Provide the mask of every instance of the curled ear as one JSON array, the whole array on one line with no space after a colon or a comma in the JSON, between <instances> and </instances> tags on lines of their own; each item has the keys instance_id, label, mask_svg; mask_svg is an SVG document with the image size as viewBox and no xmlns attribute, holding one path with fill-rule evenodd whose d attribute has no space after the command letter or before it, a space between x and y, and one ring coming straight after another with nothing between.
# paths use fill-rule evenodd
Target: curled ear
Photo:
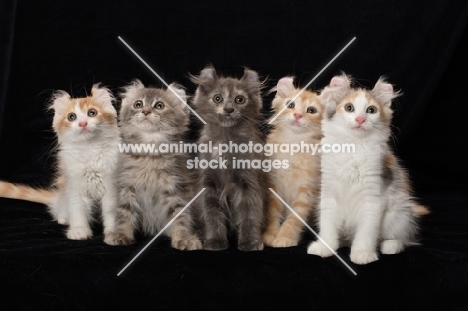
<instances>
[{"instance_id":1,"label":"curled ear","mask_svg":"<svg viewBox=\"0 0 468 311\"><path fill-rule=\"evenodd\" d=\"M172 99L174 103L180 107L184 112L189 113L189 109L187 105L187 95L184 88L180 85L176 83L171 83L168 88L169 95Z\"/></svg>"},{"instance_id":2,"label":"curled ear","mask_svg":"<svg viewBox=\"0 0 468 311\"><path fill-rule=\"evenodd\" d=\"M100 85L98 84L93 84L91 92L93 100L94 99L104 108L112 108L113 110L112 101L114 98L111 91L108 89L104 87L100 87Z\"/></svg>"},{"instance_id":3,"label":"curled ear","mask_svg":"<svg viewBox=\"0 0 468 311\"><path fill-rule=\"evenodd\" d=\"M208 65L202 70L198 76L190 75L190 80L194 83L198 85L199 87L198 89L204 92L208 92L211 86L214 85L219 78L213 66L212 65Z\"/></svg>"},{"instance_id":4,"label":"curled ear","mask_svg":"<svg viewBox=\"0 0 468 311\"><path fill-rule=\"evenodd\" d=\"M392 100L400 95L402 94L398 91L395 92L393 87L392 84L388 83L385 78L386 77L380 77L371 92L372 96L378 101L385 106L389 107L391 104Z\"/></svg>"},{"instance_id":5,"label":"curled ear","mask_svg":"<svg viewBox=\"0 0 468 311\"><path fill-rule=\"evenodd\" d=\"M341 75L335 76L332 78L328 86L325 87L320 93L319 98L323 106L327 106L327 102L333 102L336 104L344 98L351 90L352 80L351 76L348 75L343 72Z\"/></svg>"},{"instance_id":6,"label":"curled ear","mask_svg":"<svg viewBox=\"0 0 468 311\"><path fill-rule=\"evenodd\" d=\"M124 104L130 99L132 99L136 97L139 90L143 89L144 87L143 83L138 79L134 79L130 84L124 87L122 87L122 92L119 94L122 99L122 104Z\"/></svg>"},{"instance_id":7,"label":"curled ear","mask_svg":"<svg viewBox=\"0 0 468 311\"><path fill-rule=\"evenodd\" d=\"M290 97L291 93L293 92L295 88L293 83L294 81L294 77L282 77L278 82L276 88L276 96L281 98L285 98Z\"/></svg>"},{"instance_id":8,"label":"curled ear","mask_svg":"<svg viewBox=\"0 0 468 311\"><path fill-rule=\"evenodd\" d=\"M50 107L49 108L54 110L56 112L55 113L63 115L65 112L66 108L69 103L71 99L70 95L67 92L60 90L54 93L52 97L52 103Z\"/></svg>"},{"instance_id":9,"label":"curled ear","mask_svg":"<svg viewBox=\"0 0 468 311\"><path fill-rule=\"evenodd\" d=\"M259 76L257 72L249 69L247 68L245 68L243 78L242 76L242 80L244 80L250 83L258 83L259 81Z\"/></svg>"}]
</instances>

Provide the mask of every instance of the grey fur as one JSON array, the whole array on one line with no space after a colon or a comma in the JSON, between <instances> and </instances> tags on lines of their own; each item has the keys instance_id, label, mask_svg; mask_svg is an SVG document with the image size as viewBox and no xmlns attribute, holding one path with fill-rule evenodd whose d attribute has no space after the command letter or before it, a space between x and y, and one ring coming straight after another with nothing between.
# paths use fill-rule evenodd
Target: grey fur
<instances>
[{"instance_id":1,"label":"grey fur","mask_svg":"<svg viewBox=\"0 0 468 311\"><path fill-rule=\"evenodd\" d=\"M153 235L159 231L195 196L194 188L195 172L188 169L186 163L190 155L181 152L177 153L143 154L121 153L119 159L119 175L118 179L119 201L116 229L112 237L108 239L108 244L117 245L123 245L132 243L134 239L134 231L138 229L144 233ZM122 96L122 104L119 121L121 129L123 143L143 144L178 143L183 140L189 124L189 112L187 106L169 90L154 88L145 88L141 82L136 80L126 88ZM183 212L165 232L171 239L172 246L178 249L185 250L201 249L202 245L200 241L193 232L190 208ZM173 83L171 87L185 100L185 91ZM138 109L133 105L137 101L141 101L142 107ZM165 106L161 109L155 108L160 101ZM141 121L146 113L151 121Z\"/></svg>"},{"instance_id":2,"label":"grey fur","mask_svg":"<svg viewBox=\"0 0 468 311\"><path fill-rule=\"evenodd\" d=\"M264 155L257 153L224 153L222 159L227 161L227 169L207 169L201 172L201 186L206 188L202 199L198 201L197 209L198 215L204 225L203 236L203 248L209 250L219 250L228 248L228 237L231 233L235 233L237 237L238 248L245 251L260 250L264 248L261 235L264 223L264 209L267 191L266 174L260 169L232 169L232 158L253 160L257 159L262 160ZM244 75L241 79L226 77L219 77L213 67L207 67L196 77L191 78L198 86L194 99L194 105L197 111L207 123L202 130L198 143L207 143L212 140L214 146L220 143L227 143L231 142L238 144L251 142L265 144L258 126L262 118L260 110L262 106L261 93L261 83L256 72L245 68ZM218 154L200 153L199 158L209 160L219 158ZM212 100L215 94L220 94L223 98L223 103L217 104ZM239 95L244 96L246 100L244 104L237 104L235 98Z\"/></svg>"}]
</instances>

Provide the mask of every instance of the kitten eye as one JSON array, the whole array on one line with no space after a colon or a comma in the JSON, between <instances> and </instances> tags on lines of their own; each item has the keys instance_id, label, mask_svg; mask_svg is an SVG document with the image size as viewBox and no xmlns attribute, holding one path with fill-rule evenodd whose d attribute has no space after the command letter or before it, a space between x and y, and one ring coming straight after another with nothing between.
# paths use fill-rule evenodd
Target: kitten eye
<instances>
[{"instance_id":1,"label":"kitten eye","mask_svg":"<svg viewBox=\"0 0 468 311\"><path fill-rule=\"evenodd\" d=\"M366 113L373 114L377 112L377 108L375 106L371 106L367 108Z\"/></svg>"},{"instance_id":2,"label":"kitten eye","mask_svg":"<svg viewBox=\"0 0 468 311\"><path fill-rule=\"evenodd\" d=\"M141 109L143 106L143 102L141 100L137 100L133 105L134 108L137 109Z\"/></svg>"},{"instance_id":3,"label":"kitten eye","mask_svg":"<svg viewBox=\"0 0 468 311\"><path fill-rule=\"evenodd\" d=\"M74 122L72 121L76 120L76 114L74 113L69 113L67 117L67 120L71 122Z\"/></svg>"},{"instance_id":4,"label":"kitten eye","mask_svg":"<svg viewBox=\"0 0 468 311\"><path fill-rule=\"evenodd\" d=\"M287 108L292 109L295 107L295 103L293 102L288 102L287 104Z\"/></svg>"},{"instance_id":5,"label":"kitten eye","mask_svg":"<svg viewBox=\"0 0 468 311\"><path fill-rule=\"evenodd\" d=\"M237 95L239 96L236 96L235 101L237 104L241 104L245 103L245 97L241 95Z\"/></svg>"},{"instance_id":6,"label":"kitten eye","mask_svg":"<svg viewBox=\"0 0 468 311\"><path fill-rule=\"evenodd\" d=\"M158 110L162 110L165 106L163 102L159 101L157 102L156 102L154 107Z\"/></svg>"},{"instance_id":7,"label":"kitten eye","mask_svg":"<svg viewBox=\"0 0 468 311\"><path fill-rule=\"evenodd\" d=\"M307 109L307 113L312 114L318 113L317 112L317 110L313 107L308 107Z\"/></svg>"},{"instance_id":8,"label":"kitten eye","mask_svg":"<svg viewBox=\"0 0 468 311\"><path fill-rule=\"evenodd\" d=\"M89 117L94 117L98 114L97 110L93 109L90 109L87 114Z\"/></svg>"},{"instance_id":9,"label":"kitten eye","mask_svg":"<svg viewBox=\"0 0 468 311\"><path fill-rule=\"evenodd\" d=\"M213 99L213 100L216 104L220 104L223 100L223 97L219 94L215 94L217 95L214 95L212 99Z\"/></svg>"},{"instance_id":10,"label":"kitten eye","mask_svg":"<svg viewBox=\"0 0 468 311\"><path fill-rule=\"evenodd\" d=\"M353 104L349 103L344 106L345 111L349 112L353 112L354 111L354 107Z\"/></svg>"}]
</instances>

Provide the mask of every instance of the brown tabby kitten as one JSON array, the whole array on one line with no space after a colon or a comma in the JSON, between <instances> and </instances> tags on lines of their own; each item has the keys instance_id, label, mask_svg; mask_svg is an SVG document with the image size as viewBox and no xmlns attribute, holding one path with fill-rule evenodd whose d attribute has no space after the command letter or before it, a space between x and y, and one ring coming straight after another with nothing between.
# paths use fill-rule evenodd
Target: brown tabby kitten
<instances>
[{"instance_id":1,"label":"brown tabby kitten","mask_svg":"<svg viewBox=\"0 0 468 311\"><path fill-rule=\"evenodd\" d=\"M119 154L118 169L119 167L118 184L119 196L117 212L116 230L106 238L106 243L113 245L125 245L133 242L135 230L140 229L146 234L155 234L160 230L195 196L194 187L195 179L192 171L188 169L186 165L189 155L181 152L161 153L158 148L161 144L179 143L188 129L189 119L189 108L174 94L169 90L154 88L145 88L141 81L137 80L125 88L122 98L122 105L120 115L120 124L123 143L142 145L155 148L152 152L148 150L128 150ZM183 250L193 250L202 248L200 240L193 234L190 208L177 218L165 232L171 239L172 247ZM184 90L175 84L169 85L181 98L185 99L186 95Z\"/></svg>"}]
</instances>

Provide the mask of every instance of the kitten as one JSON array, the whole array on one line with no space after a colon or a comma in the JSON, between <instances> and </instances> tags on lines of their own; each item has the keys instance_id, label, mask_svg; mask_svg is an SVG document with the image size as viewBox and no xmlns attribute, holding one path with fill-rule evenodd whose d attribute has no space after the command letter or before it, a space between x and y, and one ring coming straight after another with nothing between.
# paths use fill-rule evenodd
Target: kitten
<instances>
[{"instance_id":1,"label":"kitten","mask_svg":"<svg viewBox=\"0 0 468 311\"><path fill-rule=\"evenodd\" d=\"M117 219L115 231L106 236L105 243L112 245L125 245L134 242L134 231L139 229L146 234L154 234L161 230L195 195L194 188L195 177L185 164L190 155L179 152L173 153L152 153L124 152L119 155L118 164L119 169L118 182L119 199L117 211ZM157 148L160 144L179 143L188 129L189 119L189 109L170 89L146 88L138 79L124 89L119 123L121 130L123 143L144 144L152 144ZM186 250L202 249L201 241L193 233L190 207L184 211L164 233L170 237L172 246L177 249ZM176 84L169 85L182 99L186 99L185 91Z\"/></svg>"},{"instance_id":2,"label":"kitten","mask_svg":"<svg viewBox=\"0 0 468 311\"><path fill-rule=\"evenodd\" d=\"M51 107L55 111L53 121L53 128L58 138L58 153L57 178L54 186L49 189L36 189L22 185L14 185L0 181L0 196L26 200L42 203L48 205L50 213L59 224L69 225L66 235L69 239L82 240L90 238L92 234L90 227L90 222L97 207L100 203L105 235L114 229L114 215L113 210L116 203L115 180L115 171L120 139L117 123L116 111L112 104L113 96L108 89L93 85L92 90L92 95L85 98L71 98L69 94L64 91L59 91L55 93Z\"/></svg>"},{"instance_id":3,"label":"kitten","mask_svg":"<svg viewBox=\"0 0 468 311\"><path fill-rule=\"evenodd\" d=\"M276 89L277 93L272 103L272 108L278 113L286 104L287 108L276 119L275 127L267 137L267 144L308 144L319 145L321 137L321 122L322 108L317 93L305 90L292 103L291 100L302 90L294 88L292 77L286 77L279 80ZM272 155L271 159L287 160L290 168L271 170L269 179L271 187L305 222L311 217L311 213L315 207L320 187L320 155L311 155L312 151L304 152L294 154L277 152ZM274 194L270 192L267 227L262 239L266 245L276 247L288 247L297 245L304 227L301 221L280 202Z\"/></svg>"},{"instance_id":4,"label":"kitten","mask_svg":"<svg viewBox=\"0 0 468 311\"><path fill-rule=\"evenodd\" d=\"M206 188L203 197L203 204L200 208L201 217L204 224L204 235L203 248L207 250L220 250L228 248L228 236L231 232L237 235L238 249L245 251L263 250L263 244L261 236L267 185L265 172L261 169L233 168L238 160L263 160L263 153L243 153L233 150L220 156L218 152L210 153L199 153L199 157L204 161L219 160L225 161L226 168L207 168L201 175L201 185ZM219 77L213 67L209 66L202 70L199 76L192 77L192 81L198 85L194 99L194 105L197 111L207 123L202 130L197 143L202 144L212 143L214 147L224 144L232 143L238 146L244 143L265 144L258 126L262 116L260 111L262 107L261 92L262 84L257 73L251 70L245 69L243 77L239 79L228 77Z\"/></svg>"},{"instance_id":5,"label":"kitten","mask_svg":"<svg viewBox=\"0 0 468 311\"><path fill-rule=\"evenodd\" d=\"M394 91L393 86L380 77L372 90L351 87L352 80L344 74L333 78L328 86L321 92L320 99L325 105L325 115L322 122L323 137L322 144L341 144L346 143L355 145L355 153L322 153L322 162L321 166L322 176L319 225L321 238L334 250L340 247L340 240L351 242L350 260L357 264L365 264L378 260L377 247L379 242L381 254L395 254L403 251L406 246L414 244L418 229L417 217L429 211L424 207L417 205L412 196L407 173L401 166L387 144L391 134L390 127L392 115L391 101L400 94ZM308 253L325 257L333 254L320 240L309 245Z\"/></svg>"}]
</instances>

